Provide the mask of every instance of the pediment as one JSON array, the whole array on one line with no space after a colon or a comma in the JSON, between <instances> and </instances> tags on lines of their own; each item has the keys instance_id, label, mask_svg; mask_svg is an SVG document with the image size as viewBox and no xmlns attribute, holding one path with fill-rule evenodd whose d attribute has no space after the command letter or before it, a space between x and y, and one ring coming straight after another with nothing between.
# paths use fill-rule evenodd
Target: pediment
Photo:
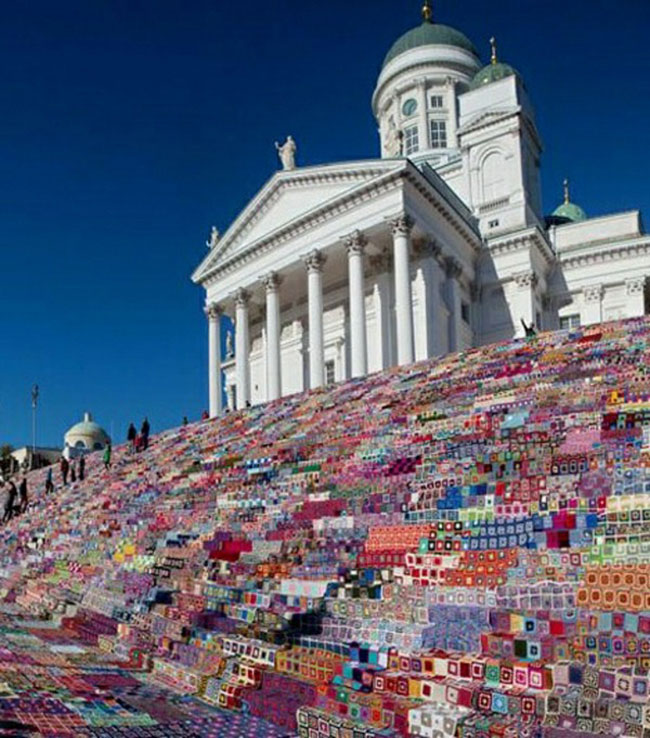
<instances>
[{"instance_id":1,"label":"pediment","mask_svg":"<svg viewBox=\"0 0 650 738\"><path fill-rule=\"evenodd\" d=\"M467 133L473 130L498 121L504 118L511 116L519 110L519 106L510 106L506 108L494 109L478 113L459 128L458 133L461 134Z\"/></svg>"},{"instance_id":2,"label":"pediment","mask_svg":"<svg viewBox=\"0 0 650 738\"><path fill-rule=\"evenodd\" d=\"M317 211L321 207L338 199L401 166L401 162L393 160L371 160L364 162L358 162L318 167L301 168L276 173L250 202L229 228L217 245L204 260L192 277L195 282L199 282L218 265L232 258L256 242L263 240L289 224Z\"/></svg>"}]
</instances>

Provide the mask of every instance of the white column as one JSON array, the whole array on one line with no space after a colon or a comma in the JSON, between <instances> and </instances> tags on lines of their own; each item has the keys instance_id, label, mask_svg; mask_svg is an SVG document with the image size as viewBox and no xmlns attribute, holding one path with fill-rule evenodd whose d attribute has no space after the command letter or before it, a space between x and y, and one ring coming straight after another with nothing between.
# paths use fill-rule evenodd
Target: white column
<instances>
[{"instance_id":1,"label":"white column","mask_svg":"<svg viewBox=\"0 0 650 738\"><path fill-rule=\"evenodd\" d=\"M369 350L373 352L372 366L374 371L385 369L392 365L392 313L391 309L392 255L385 251L376 255L371 255L369 259L373 281L373 306L375 317L375 328L372 339L369 343Z\"/></svg>"},{"instance_id":2,"label":"white column","mask_svg":"<svg viewBox=\"0 0 650 738\"><path fill-rule=\"evenodd\" d=\"M399 365L414 363L413 316L411 290L410 265L409 261L410 233L412 222L408 216L402 215L390 220L393 235L395 293L395 301L397 340L397 360Z\"/></svg>"},{"instance_id":3,"label":"white column","mask_svg":"<svg viewBox=\"0 0 650 738\"><path fill-rule=\"evenodd\" d=\"M314 249L305 260L308 272L308 310L309 332L309 366L310 388L313 389L324 385L324 343L323 320L323 267L325 260L320 251Z\"/></svg>"},{"instance_id":4,"label":"white column","mask_svg":"<svg viewBox=\"0 0 650 738\"><path fill-rule=\"evenodd\" d=\"M221 309L217 304L212 303L205 308L205 312L208 319L209 365L209 414L211 418L221 415L222 407L221 351L221 332L220 328L221 316Z\"/></svg>"},{"instance_id":5,"label":"white column","mask_svg":"<svg viewBox=\"0 0 650 738\"><path fill-rule=\"evenodd\" d=\"M447 298L447 305L449 312L448 335L448 347L450 353L460 350L460 327L462 318L461 311L460 287L457 281L462 272L462 265L453 257L449 256L445 258L445 268L447 280L446 284Z\"/></svg>"},{"instance_id":6,"label":"white column","mask_svg":"<svg viewBox=\"0 0 650 738\"><path fill-rule=\"evenodd\" d=\"M439 283L439 271L438 260L441 256L442 251L439 245L431 238L427 238L414 245L415 256L419 259L418 274L422 282L422 300L420 320L423 322L420 328L424 337L424 347L420 349L423 353L422 358L430 358L445 352L439 348L440 323L443 312L440 308L439 299L440 290ZM416 358L418 353L416 340ZM416 338L417 340L417 325L416 327Z\"/></svg>"},{"instance_id":7,"label":"white column","mask_svg":"<svg viewBox=\"0 0 650 738\"><path fill-rule=\"evenodd\" d=\"M266 291L266 360L267 382L267 400L275 400L281 396L281 333L280 316L279 277L275 272L271 272L263 279Z\"/></svg>"},{"instance_id":8,"label":"white column","mask_svg":"<svg viewBox=\"0 0 650 738\"><path fill-rule=\"evenodd\" d=\"M238 409L243 409L250 400L250 374L249 351L249 295L247 291L240 288L237 292L235 301L236 309L235 342L236 396Z\"/></svg>"},{"instance_id":9,"label":"white column","mask_svg":"<svg viewBox=\"0 0 650 738\"><path fill-rule=\"evenodd\" d=\"M351 377L364 376L367 372L367 346L365 300L364 267L363 263L365 246L367 242L365 237L360 231L356 231L345 240L348 256L349 283L350 323L351 351Z\"/></svg>"}]
</instances>

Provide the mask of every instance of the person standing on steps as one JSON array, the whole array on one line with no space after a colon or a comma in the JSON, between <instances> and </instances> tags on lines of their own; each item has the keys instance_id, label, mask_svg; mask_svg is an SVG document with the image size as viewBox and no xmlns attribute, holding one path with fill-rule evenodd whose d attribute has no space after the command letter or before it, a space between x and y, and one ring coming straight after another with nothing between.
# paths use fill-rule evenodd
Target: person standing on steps
<instances>
[{"instance_id":1,"label":"person standing on steps","mask_svg":"<svg viewBox=\"0 0 650 738\"><path fill-rule=\"evenodd\" d=\"M28 499L27 478L24 474L20 483L19 489L20 499L19 503L20 513L24 513L27 509L28 505Z\"/></svg>"},{"instance_id":2,"label":"person standing on steps","mask_svg":"<svg viewBox=\"0 0 650 738\"><path fill-rule=\"evenodd\" d=\"M52 469L52 465L48 469L46 478L45 487L45 494L47 495L54 492L53 476Z\"/></svg>"},{"instance_id":3,"label":"person standing on steps","mask_svg":"<svg viewBox=\"0 0 650 738\"><path fill-rule=\"evenodd\" d=\"M17 496L17 490L14 481L10 480L7 482L8 488L5 503L4 515L2 521L4 523L8 522L13 517L15 501Z\"/></svg>"},{"instance_id":4,"label":"person standing on steps","mask_svg":"<svg viewBox=\"0 0 650 738\"><path fill-rule=\"evenodd\" d=\"M137 432L133 422L131 422L128 429L127 434L127 440L130 445L131 452L135 452L135 443L137 436Z\"/></svg>"},{"instance_id":5,"label":"person standing on steps","mask_svg":"<svg viewBox=\"0 0 650 738\"><path fill-rule=\"evenodd\" d=\"M142 449L145 450L148 448L149 439L150 431L150 425L147 417L145 417L141 427L141 432L140 432L142 444Z\"/></svg>"},{"instance_id":6,"label":"person standing on steps","mask_svg":"<svg viewBox=\"0 0 650 738\"><path fill-rule=\"evenodd\" d=\"M103 457L103 462L106 470L110 469L111 463L111 443L109 442L106 446L104 450Z\"/></svg>"},{"instance_id":7,"label":"person standing on steps","mask_svg":"<svg viewBox=\"0 0 650 738\"><path fill-rule=\"evenodd\" d=\"M70 465L70 475L71 483L75 483L77 480L76 469L74 460L73 460Z\"/></svg>"},{"instance_id":8,"label":"person standing on steps","mask_svg":"<svg viewBox=\"0 0 650 738\"><path fill-rule=\"evenodd\" d=\"M85 457L86 456L82 455L79 460L79 471L78 476L80 481L83 481L85 477Z\"/></svg>"},{"instance_id":9,"label":"person standing on steps","mask_svg":"<svg viewBox=\"0 0 650 738\"><path fill-rule=\"evenodd\" d=\"M69 462L63 455L60 460L60 470L62 478L63 484L65 486L67 486L67 480L69 469Z\"/></svg>"}]
</instances>

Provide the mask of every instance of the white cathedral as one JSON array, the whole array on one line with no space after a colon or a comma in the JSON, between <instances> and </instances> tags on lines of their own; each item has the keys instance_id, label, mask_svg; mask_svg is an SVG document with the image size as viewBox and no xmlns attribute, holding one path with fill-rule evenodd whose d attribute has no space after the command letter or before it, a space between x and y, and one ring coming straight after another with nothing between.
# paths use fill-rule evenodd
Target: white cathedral
<instances>
[{"instance_id":1,"label":"white cathedral","mask_svg":"<svg viewBox=\"0 0 650 738\"><path fill-rule=\"evenodd\" d=\"M472 42L457 29L433 22L429 0L424 2L422 23L398 38L385 57L371 102L379 128L381 158L301 167L295 165L296 143L290 138L278 148L282 165L220 238L214 228L209 252L191 278L206 290L209 345L209 415L221 413L224 395L230 408L263 402L333 382L524 334L525 327L548 331L649 313L650 238L644 234L639 210L591 218L572 201L565 181L564 202L545 218L541 207L540 172L541 142L525 84L514 68L498 61L493 40L491 62L484 67ZM223 314L235 320L235 342L229 334L225 361L220 352Z\"/></svg>"}]
</instances>

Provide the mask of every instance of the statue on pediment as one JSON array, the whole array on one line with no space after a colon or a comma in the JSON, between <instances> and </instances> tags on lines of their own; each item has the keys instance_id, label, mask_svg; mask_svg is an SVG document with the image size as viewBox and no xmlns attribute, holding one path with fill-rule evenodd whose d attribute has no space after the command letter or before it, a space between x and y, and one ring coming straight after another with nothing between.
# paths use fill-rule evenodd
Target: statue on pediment
<instances>
[{"instance_id":1,"label":"statue on pediment","mask_svg":"<svg viewBox=\"0 0 650 738\"><path fill-rule=\"evenodd\" d=\"M295 142L291 135L288 135L285 143L281 145L276 141L275 146L284 171L296 169L295 158L297 147Z\"/></svg>"},{"instance_id":2,"label":"statue on pediment","mask_svg":"<svg viewBox=\"0 0 650 738\"><path fill-rule=\"evenodd\" d=\"M216 226L212 226L209 240L205 242L208 249L213 249L217 244L220 238L220 234Z\"/></svg>"},{"instance_id":3,"label":"statue on pediment","mask_svg":"<svg viewBox=\"0 0 650 738\"><path fill-rule=\"evenodd\" d=\"M385 152L388 157L398 157L402 155L402 133L395 125L393 118L391 117L385 139Z\"/></svg>"}]
</instances>

